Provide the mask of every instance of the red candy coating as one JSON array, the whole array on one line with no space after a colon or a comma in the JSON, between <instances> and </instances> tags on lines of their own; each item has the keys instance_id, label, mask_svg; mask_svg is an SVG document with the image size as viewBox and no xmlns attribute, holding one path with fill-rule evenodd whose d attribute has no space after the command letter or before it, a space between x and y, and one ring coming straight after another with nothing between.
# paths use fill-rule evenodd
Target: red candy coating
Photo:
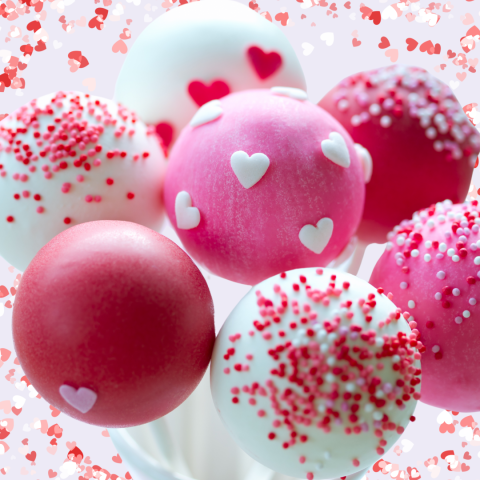
<instances>
[{"instance_id":1,"label":"red candy coating","mask_svg":"<svg viewBox=\"0 0 480 480\"><path fill-rule=\"evenodd\" d=\"M318 103L341 123L355 141L368 150L373 159L373 173L370 181L366 186L365 210L358 234L361 241L383 243L387 232L406 218L410 218L413 212L448 198L455 203L462 202L467 194L476 158L480 150L480 135L469 121L450 88L421 68L401 66L392 66L357 74L343 80Z\"/></svg>"},{"instance_id":2,"label":"red candy coating","mask_svg":"<svg viewBox=\"0 0 480 480\"><path fill-rule=\"evenodd\" d=\"M37 254L25 272L17 292L13 315L13 333L16 352L28 379L45 400L72 417L88 423L110 427L128 427L151 421L171 412L190 395L202 378L210 361L215 337L212 298L203 276L187 255L169 239L143 226L128 222L114 221L98 221L77 225L57 235Z\"/></svg>"}]
</instances>

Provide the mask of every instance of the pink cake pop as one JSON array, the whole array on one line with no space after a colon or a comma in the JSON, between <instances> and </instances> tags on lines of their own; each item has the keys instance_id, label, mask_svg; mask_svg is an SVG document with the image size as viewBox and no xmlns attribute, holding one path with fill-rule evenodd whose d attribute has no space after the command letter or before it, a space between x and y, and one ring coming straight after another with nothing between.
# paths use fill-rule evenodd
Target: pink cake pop
<instances>
[{"instance_id":1,"label":"pink cake pop","mask_svg":"<svg viewBox=\"0 0 480 480\"><path fill-rule=\"evenodd\" d=\"M13 313L13 337L18 358L29 380L42 397L61 411L83 422L110 427L127 427L149 422L168 413L179 405L190 395L202 378L209 363L215 338L212 298L204 278L188 256L169 239L143 226L129 222L113 221L96 221L74 226L55 237L36 255L23 275L16 297Z\"/></svg>"},{"instance_id":2,"label":"pink cake pop","mask_svg":"<svg viewBox=\"0 0 480 480\"><path fill-rule=\"evenodd\" d=\"M161 226L164 214L162 192L166 163L163 151L154 130L140 121L134 113L112 101L79 92L56 92L32 101L11 114L0 125L0 254L15 267L23 271L38 251L58 233L76 224L97 220L118 220L133 221L156 230Z\"/></svg>"},{"instance_id":3,"label":"pink cake pop","mask_svg":"<svg viewBox=\"0 0 480 480\"><path fill-rule=\"evenodd\" d=\"M450 88L421 68L402 66L390 66L376 70L360 73L345 79L318 103L339 121L354 139L368 150L373 160L373 174L366 188L365 208L358 234L360 240L367 243L375 242L382 243L388 231L405 218L410 218L413 212L447 198L456 203L463 201L466 197L477 155L480 150L480 134L470 123Z\"/></svg>"},{"instance_id":4,"label":"pink cake pop","mask_svg":"<svg viewBox=\"0 0 480 480\"><path fill-rule=\"evenodd\" d=\"M447 200L415 214L412 220L404 221L389 234L386 251L375 266L370 281L374 285L393 293L393 300L398 307L409 312L414 325L419 331L426 350L422 357L422 402L445 409L463 412L480 411L480 365L478 361L478 342L480 331L479 314L477 304L480 300L480 241L479 228L480 220L478 203L474 201L455 205Z\"/></svg>"},{"instance_id":5,"label":"pink cake pop","mask_svg":"<svg viewBox=\"0 0 480 480\"><path fill-rule=\"evenodd\" d=\"M211 386L215 405L226 427L242 448L257 461L278 472L296 478L319 479L340 477L370 468L398 439L407 425L419 398L420 371L417 332L411 330L398 309L381 290L352 275L330 269L309 268L290 271L268 279L256 286L246 295L229 316L218 335L212 357Z\"/></svg>"},{"instance_id":6,"label":"pink cake pop","mask_svg":"<svg viewBox=\"0 0 480 480\"><path fill-rule=\"evenodd\" d=\"M239 92L209 103L202 107L183 131L170 156L165 185L165 201L167 212L183 244L192 257L216 275L245 284L254 284L287 268L326 265L340 254L355 231L361 218L365 186L363 169L350 136L329 114L307 101L305 91L275 86L270 90L254 90Z\"/></svg>"}]
</instances>

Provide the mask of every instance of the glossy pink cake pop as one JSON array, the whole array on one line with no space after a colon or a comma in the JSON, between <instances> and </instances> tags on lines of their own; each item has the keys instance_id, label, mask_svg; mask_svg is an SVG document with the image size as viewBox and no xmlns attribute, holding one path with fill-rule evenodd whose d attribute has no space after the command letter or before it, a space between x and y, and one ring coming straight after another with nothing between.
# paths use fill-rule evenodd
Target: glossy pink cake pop
<instances>
[{"instance_id":1,"label":"glossy pink cake pop","mask_svg":"<svg viewBox=\"0 0 480 480\"><path fill-rule=\"evenodd\" d=\"M340 254L354 233L361 218L365 188L363 168L351 138L339 123L324 111L307 101L305 92L297 89L275 87L270 90L253 90L236 93L204 105L183 131L170 156L165 185L165 201L167 212L184 246L192 257L216 275L244 284L254 284L283 270L301 267L326 265Z\"/></svg>"},{"instance_id":2,"label":"glossy pink cake pop","mask_svg":"<svg viewBox=\"0 0 480 480\"><path fill-rule=\"evenodd\" d=\"M373 174L366 188L365 208L358 234L361 241L383 243L386 234L403 219L412 217L413 212L449 197L455 203L462 202L466 197L477 155L480 150L480 133L472 126L450 88L421 68L402 66L392 66L358 74L345 79L322 99L319 105L333 115L345 128L356 142L368 149L373 161Z\"/></svg>"},{"instance_id":3,"label":"glossy pink cake pop","mask_svg":"<svg viewBox=\"0 0 480 480\"><path fill-rule=\"evenodd\" d=\"M412 220L404 221L390 233L386 251L378 262L371 276L370 283L393 293L393 301L397 306L411 314L427 350L422 355L422 402L445 409L463 412L480 411L480 365L478 361L480 330L478 303L480 299L480 242L479 227L480 221L478 204L476 200L468 203L453 205L447 200L415 214Z\"/></svg>"},{"instance_id":4,"label":"glossy pink cake pop","mask_svg":"<svg viewBox=\"0 0 480 480\"><path fill-rule=\"evenodd\" d=\"M75 226L56 236L36 255L23 275L13 310L13 335L16 352L27 377L42 397L61 411L83 422L110 427L127 427L145 423L165 415L182 403L198 385L209 363L215 339L212 298L203 276L187 255L169 239L143 226L129 222L113 221L96 221Z\"/></svg>"}]
</instances>

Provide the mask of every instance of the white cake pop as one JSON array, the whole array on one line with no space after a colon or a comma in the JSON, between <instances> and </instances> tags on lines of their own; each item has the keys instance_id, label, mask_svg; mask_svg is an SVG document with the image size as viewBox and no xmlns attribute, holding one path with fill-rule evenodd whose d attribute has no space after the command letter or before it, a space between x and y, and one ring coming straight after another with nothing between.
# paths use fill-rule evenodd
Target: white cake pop
<instances>
[{"instance_id":1,"label":"white cake pop","mask_svg":"<svg viewBox=\"0 0 480 480\"><path fill-rule=\"evenodd\" d=\"M199 107L210 101L240 90L281 86L306 89L305 79L299 62L289 41L279 28L248 7L237 2L228 0L203 0L176 8L162 15L148 26L137 39L127 56L117 81L115 97L118 101L137 112L141 119L150 124L156 125L157 131L168 148L191 119Z\"/></svg>"},{"instance_id":2,"label":"white cake pop","mask_svg":"<svg viewBox=\"0 0 480 480\"><path fill-rule=\"evenodd\" d=\"M156 230L160 227L164 212L162 194L166 162L162 147L152 127L148 127L133 113L112 101L77 92L57 92L32 101L7 117L0 125L0 223L0 255L22 272L39 250L55 236L70 226L94 220L122 220L135 222Z\"/></svg>"},{"instance_id":3,"label":"white cake pop","mask_svg":"<svg viewBox=\"0 0 480 480\"><path fill-rule=\"evenodd\" d=\"M398 309L383 293L357 277L330 269L299 269L275 276L254 287L242 300L227 319L217 338L212 359L211 374L212 395L218 412L227 428L241 447L257 461L276 471L296 478L321 479L350 475L370 467L397 441L407 425L419 398L420 373L417 331L412 331Z\"/></svg>"}]
</instances>

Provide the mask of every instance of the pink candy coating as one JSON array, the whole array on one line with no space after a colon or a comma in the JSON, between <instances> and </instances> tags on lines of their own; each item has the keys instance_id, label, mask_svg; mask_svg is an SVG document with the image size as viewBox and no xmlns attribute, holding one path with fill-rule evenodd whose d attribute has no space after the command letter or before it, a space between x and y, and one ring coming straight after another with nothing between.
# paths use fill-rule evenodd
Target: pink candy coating
<instances>
[{"instance_id":1,"label":"pink candy coating","mask_svg":"<svg viewBox=\"0 0 480 480\"><path fill-rule=\"evenodd\" d=\"M370 280L371 284L393 294L393 301L399 308L412 314L408 321L414 321L426 350L422 355L422 373L421 398L425 403L448 410L464 412L480 411L480 365L478 358L480 331L479 311L480 291L480 260L479 209L476 201L452 206L451 202L445 201L415 215L413 220L405 221L390 234L387 249L376 265Z\"/></svg>"},{"instance_id":2,"label":"pink candy coating","mask_svg":"<svg viewBox=\"0 0 480 480\"><path fill-rule=\"evenodd\" d=\"M303 267L326 265L340 254L356 230L361 217L365 191L363 170L350 137L343 127L322 109L308 102L275 94L269 90L252 90L232 94L219 100L222 114L214 120L195 127L186 126L170 155L165 186L165 202L168 215L188 253L197 261L215 274L233 281L253 285L282 271ZM259 153L266 155L270 163L262 177L250 188L243 187L231 165L231 155L241 150L250 156ZM303 245L299 238L300 230L307 225L315 226L323 217L333 220L333 232L322 253L316 253ZM198 209L200 216L199 225L189 229L178 228L175 207L177 195L183 191L190 195L193 207ZM351 164L346 168L328 159L322 151L322 141L327 140L332 132L336 132L343 137Z\"/></svg>"},{"instance_id":3,"label":"pink candy coating","mask_svg":"<svg viewBox=\"0 0 480 480\"><path fill-rule=\"evenodd\" d=\"M204 278L188 256L169 239L143 226L128 222L114 221L98 221L81 224L66 230L55 237L35 256L23 276L17 292L13 313L13 334L16 352L26 376L43 398L63 412L79 420L92 424L110 427L126 427L146 423L169 413L189 396L203 377L210 360L215 337L212 298Z\"/></svg>"},{"instance_id":4,"label":"pink candy coating","mask_svg":"<svg viewBox=\"0 0 480 480\"><path fill-rule=\"evenodd\" d=\"M373 159L373 172L371 180L366 187L365 211L358 233L360 239L366 242L383 243L385 235L397 224L405 218L410 218L413 212L447 198L455 203L462 202L467 194L476 158L480 150L480 135L468 120L452 91L449 87L421 68L398 65L361 73L348 77L326 95L319 104L342 124L355 141L367 149Z\"/></svg>"}]
</instances>

